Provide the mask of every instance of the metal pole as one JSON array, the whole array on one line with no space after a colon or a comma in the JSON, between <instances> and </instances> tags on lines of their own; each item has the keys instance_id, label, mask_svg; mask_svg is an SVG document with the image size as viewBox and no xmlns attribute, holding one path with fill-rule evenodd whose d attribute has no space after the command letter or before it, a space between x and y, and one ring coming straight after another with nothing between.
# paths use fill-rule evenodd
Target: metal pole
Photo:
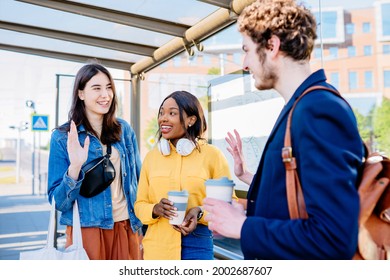
<instances>
[{"instance_id":1,"label":"metal pole","mask_svg":"<svg viewBox=\"0 0 390 280\"><path fill-rule=\"evenodd\" d=\"M224 76L224 71L225 73L224 68L224 54L222 53L220 54L219 55L220 71L220 76Z\"/></svg>"},{"instance_id":2,"label":"metal pole","mask_svg":"<svg viewBox=\"0 0 390 280\"><path fill-rule=\"evenodd\" d=\"M131 116L130 122L135 132L138 142L139 144L141 139L140 130L140 116L141 112L140 107L141 109L140 103L141 97L140 93L141 83L141 79L136 75L134 75L131 80L130 104L131 112L130 110L131 115L130 118Z\"/></svg>"},{"instance_id":3,"label":"metal pole","mask_svg":"<svg viewBox=\"0 0 390 280\"><path fill-rule=\"evenodd\" d=\"M319 27L320 34L321 56L321 68L324 68L323 53L323 39L322 32L323 24L322 19L323 21L322 14L322 5L321 0L319 0L319 9L320 25L320 29Z\"/></svg>"},{"instance_id":4,"label":"metal pole","mask_svg":"<svg viewBox=\"0 0 390 280\"><path fill-rule=\"evenodd\" d=\"M35 142L36 136L35 138L35 133L33 130L33 143L32 160L32 195L35 195Z\"/></svg>"},{"instance_id":5,"label":"metal pole","mask_svg":"<svg viewBox=\"0 0 390 280\"><path fill-rule=\"evenodd\" d=\"M40 169L41 155L40 151L41 147L41 132L38 132L38 173L37 171L38 177L39 187L38 191L40 192L38 193L40 196L41 192L41 176Z\"/></svg>"},{"instance_id":6,"label":"metal pole","mask_svg":"<svg viewBox=\"0 0 390 280\"><path fill-rule=\"evenodd\" d=\"M20 181L20 164L21 146L20 144L21 140L21 127L19 127L18 130L17 147L16 164L16 183L18 184Z\"/></svg>"},{"instance_id":7,"label":"metal pole","mask_svg":"<svg viewBox=\"0 0 390 280\"><path fill-rule=\"evenodd\" d=\"M26 104L27 107L32 109L33 111L32 115L31 116L31 130L33 133L33 141L32 158L32 195L36 194L35 193L35 145L35 134L34 127L33 116L36 114L35 105L34 101L30 100L28 100L27 99Z\"/></svg>"},{"instance_id":8,"label":"metal pole","mask_svg":"<svg viewBox=\"0 0 390 280\"><path fill-rule=\"evenodd\" d=\"M56 101L55 120L55 127L57 128L59 124L59 95L60 79L60 75L58 74L56 74ZM55 248L58 248L58 244L57 239L59 236L58 232L56 231L58 230L57 225L58 215L56 210L54 218L55 222L54 221L55 226L54 229L54 244L53 244Z\"/></svg>"},{"instance_id":9,"label":"metal pole","mask_svg":"<svg viewBox=\"0 0 390 280\"><path fill-rule=\"evenodd\" d=\"M59 93L60 79L60 75L58 74L56 74L56 102L55 119L55 127L57 128L59 124Z\"/></svg>"}]
</instances>

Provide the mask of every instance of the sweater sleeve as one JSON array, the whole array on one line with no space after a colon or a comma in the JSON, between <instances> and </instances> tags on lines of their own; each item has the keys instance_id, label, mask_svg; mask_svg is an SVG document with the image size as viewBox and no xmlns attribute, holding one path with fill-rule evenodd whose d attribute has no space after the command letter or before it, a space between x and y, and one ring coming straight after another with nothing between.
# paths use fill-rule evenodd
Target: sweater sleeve
<instances>
[{"instance_id":1,"label":"sweater sleeve","mask_svg":"<svg viewBox=\"0 0 390 280\"><path fill-rule=\"evenodd\" d=\"M141 169L139 182L138 186L137 197L134 207L135 213L138 218L143 224L147 225L152 224L158 221L158 218L153 218L152 216L153 208L155 204L150 202L149 197L149 191L150 193L149 186L150 188L148 177L148 170L150 167L150 152L145 158Z\"/></svg>"}]
</instances>

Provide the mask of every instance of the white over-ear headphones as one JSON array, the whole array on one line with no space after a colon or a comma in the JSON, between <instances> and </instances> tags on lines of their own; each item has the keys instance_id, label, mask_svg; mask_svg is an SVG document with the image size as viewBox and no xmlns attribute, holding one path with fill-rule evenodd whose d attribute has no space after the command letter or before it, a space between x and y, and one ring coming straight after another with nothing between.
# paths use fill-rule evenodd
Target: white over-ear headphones
<instances>
[{"instance_id":1,"label":"white over-ear headphones","mask_svg":"<svg viewBox=\"0 0 390 280\"><path fill-rule=\"evenodd\" d=\"M187 156L191 154L195 147L195 146L194 142L186 138L183 138L179 139L176 145L176 152L183 156ZM162 137L158 142L158 148L162 155L166 156L170 155L170 145L169 141Z\"/></svg>"}]
</instances>

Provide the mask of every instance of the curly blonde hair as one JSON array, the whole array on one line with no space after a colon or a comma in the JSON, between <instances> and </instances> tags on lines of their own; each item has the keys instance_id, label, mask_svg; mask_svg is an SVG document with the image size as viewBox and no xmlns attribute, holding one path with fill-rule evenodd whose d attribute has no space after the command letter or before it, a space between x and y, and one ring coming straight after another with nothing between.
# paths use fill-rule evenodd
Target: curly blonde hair
<instances>
[{"instance_id":1,"label":"curly blonde hair","mask_svg":"<svg viewBox=\"0 0 390 280\"><path fill-rule=\"evenodd\" d=\"M292 58L299 61L309 59L314 46L314 42L317 37L316 32L316 20L312 13L302 5L297 4L295 0L258 0L244 9L238 19L238 28L239 32L246 34L258 45L257 51L260 55L262 49L269 48L268 41L273 34L280 39L280 50Z\"/></svg>"}]
</instances>

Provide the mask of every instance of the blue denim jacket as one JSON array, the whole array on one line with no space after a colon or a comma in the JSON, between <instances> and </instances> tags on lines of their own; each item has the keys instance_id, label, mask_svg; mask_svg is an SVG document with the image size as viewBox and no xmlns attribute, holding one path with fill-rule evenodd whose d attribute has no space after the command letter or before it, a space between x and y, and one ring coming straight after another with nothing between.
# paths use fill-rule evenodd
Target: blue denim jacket
<instances>
[{"instance_id":1,"label":"blue denim jacket","mask_svg":"<svg viewBox=\"0 0 390 280\"><path fill-rule=\"evenodd\" d=\"M54 195L56 203L56 207L61 213L60 223L63 225L72 225L72 209L74 201L77 199L79 208L81 227L97 227L105 229L112 229L114 223L112 213L112 201L110 188L91 198L86 198L79 195L79 191L84 177L84 172L81 170L78 180L74 180L67 175L67 172L70 162L67 150L67 132L56 130L52 132L50 147L48 177L48 195L50 203ZM134 203L136 199L137 188L141 165L137 142L134 131L128 123L122 119L118 119L122 129L121 141L112 144L112 146L118 150L121 160L121 172L117 176L121 173L124 193L127 200L129 216L133 233L142 227L142 222L134 215ZM98 157L103 156L102 146L99 140L89 132L90 144L87 163ZM83 144L87 134L83 126L78 126L78 135L80 143Z\"/></svg>"}]
</instances>

